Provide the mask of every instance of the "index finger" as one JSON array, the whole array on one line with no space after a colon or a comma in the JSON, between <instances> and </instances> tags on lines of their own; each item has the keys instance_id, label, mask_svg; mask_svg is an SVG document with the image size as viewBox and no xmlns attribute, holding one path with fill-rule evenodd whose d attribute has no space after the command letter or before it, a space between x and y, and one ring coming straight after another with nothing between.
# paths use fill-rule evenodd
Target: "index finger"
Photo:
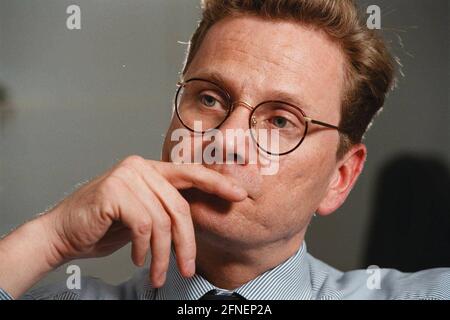
<instances>
[{"instance_id":1,"label":"index finger","mask_svg":"<svg viewBox=\"0 0 450 320\"><path fill-rule=\"evenodd\" d=\"M246 190L242 187L234 183L227 177L211 169L209 169L199 164L176 164L164 162L153 163L153 165L163 177L167 179L176 189L183 189L196 188L208 193L216 195L226 200L233 202L238 202L244 200L248 195Z\"/></svg>"}]
</instances>

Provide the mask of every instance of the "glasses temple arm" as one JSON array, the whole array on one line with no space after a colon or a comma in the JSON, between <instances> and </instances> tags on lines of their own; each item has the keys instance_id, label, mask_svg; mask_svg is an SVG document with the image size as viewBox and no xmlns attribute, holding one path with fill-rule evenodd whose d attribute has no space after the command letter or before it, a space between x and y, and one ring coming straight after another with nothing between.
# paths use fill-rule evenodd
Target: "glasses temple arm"
<instances>
[{"instance_id":1,"label":"glasses temple arm","mask_svg":"<svg viewBox=\"0 0 450 320\"><path fill-rule=\"evenodd\" d=\"M312 119L308 117L305 117L305 120L309 123L310 123L322 126L329 128L338 130L339 132L343 132L343 130L340 130L342 129L338 127L327 123Z\"/></svg>"}]
</instances>

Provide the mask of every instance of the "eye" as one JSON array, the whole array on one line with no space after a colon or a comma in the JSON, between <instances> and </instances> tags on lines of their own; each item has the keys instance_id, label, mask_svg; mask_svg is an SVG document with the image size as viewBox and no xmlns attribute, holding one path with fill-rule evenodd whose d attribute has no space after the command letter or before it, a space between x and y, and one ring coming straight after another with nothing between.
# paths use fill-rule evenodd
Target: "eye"
<instances>
[{"instance_id":1,"label":"eye","mask_svg":"<svg viewBox=\"0 0 450 320\"><path fill-rule=\"evenodd\" d=\"M216 103L218 103L218 100L213 97L214 96L208 95L201 95L200 100L202 104L210 108L215 107Z\"/></svg>"},{"instance_id":2,"label":"eye","mask_svg":"<svg viewBox=\"0 0 450 320\"><path fill-rule=\"evenodd\" d=\"M284 128L288 125L290 121L284 117L278 116L274 116L270 121L273 125L280 129Z\"/></svg>"}]
</instances>

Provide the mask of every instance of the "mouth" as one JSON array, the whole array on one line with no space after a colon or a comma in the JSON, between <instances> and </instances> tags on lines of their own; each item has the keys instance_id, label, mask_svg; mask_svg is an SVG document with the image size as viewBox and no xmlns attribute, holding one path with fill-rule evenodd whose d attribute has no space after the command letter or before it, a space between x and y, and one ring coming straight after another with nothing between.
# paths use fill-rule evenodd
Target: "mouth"
<instances>
[{"instance_id":1,"label":"mouth","mask_svg":"<svg viewBox=\"0 0 450 320\"><path fill-rule=\"evenodd\" d=\"M180 193L186 200L190 205L201 204L205 205L210 211L216 212L220 214L227 214L231 210L232 203L219 197L216 195L204 192L198 189L192 188L191 189L181 190Z\"/></svg>"}]
</instances>

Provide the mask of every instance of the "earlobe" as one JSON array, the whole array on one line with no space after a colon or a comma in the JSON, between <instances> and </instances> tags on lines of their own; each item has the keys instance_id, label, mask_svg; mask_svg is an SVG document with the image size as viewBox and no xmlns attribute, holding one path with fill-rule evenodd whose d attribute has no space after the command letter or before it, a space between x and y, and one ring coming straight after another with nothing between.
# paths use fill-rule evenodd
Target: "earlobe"
<instances>
[{"instance_id":1,"label":"earlobe","mask_svg":"<svg viewBox=\"0 0 450 320\"><path fill-rule=\"evenodd\" d=\"M363 169L367 154L367 150L366 146L362 144L359 144L352 147L341 160L338 160L335 171L330 181L326 195L321 202L317 210L317 214L324 216L329 215L338 209L345 201L356 182Z\"/></svg>"}]
</instances>

